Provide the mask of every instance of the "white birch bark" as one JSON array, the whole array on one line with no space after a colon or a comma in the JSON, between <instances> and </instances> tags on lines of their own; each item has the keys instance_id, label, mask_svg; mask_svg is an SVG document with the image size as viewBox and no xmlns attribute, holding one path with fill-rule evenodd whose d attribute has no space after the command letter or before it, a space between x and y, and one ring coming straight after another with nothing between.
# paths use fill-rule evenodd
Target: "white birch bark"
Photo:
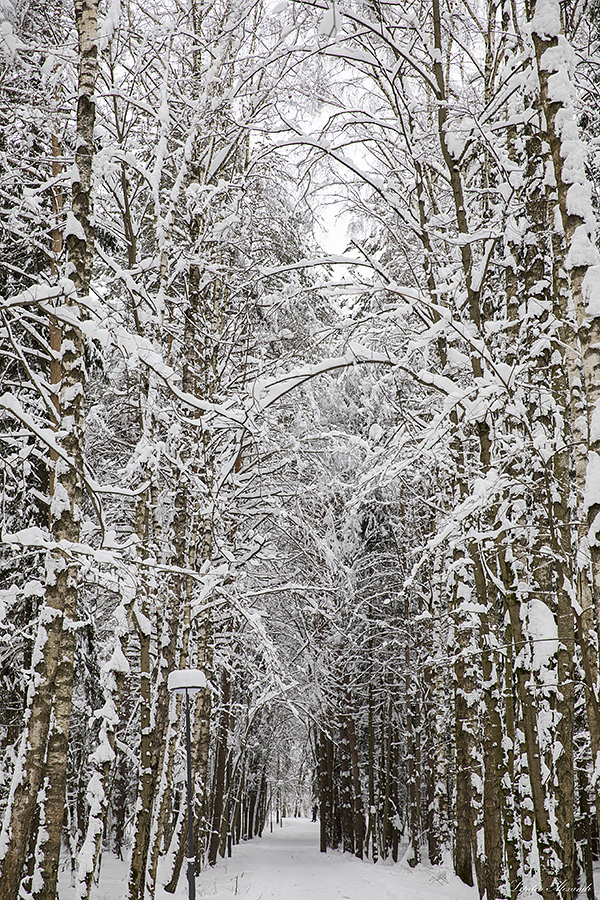
<instances>
[{"instance_id":1,"label":"white birch bark","mask_svg":"<svg viewBox=\"0 0 600 900\"><path fill-rule=\"evenodd\" d=\"M16 898L24 875L29 845L36 844L35 870L31 887L36 900L53 900L56 890L66 786L67 753L71 712L77 607L78 570L67 551L58 550L48 553L46 594L36 643L35 662L19 763L16 767L0 845L0 895L7 900ZM77 292L66 289L64 304L74 306L89 293L94 238L91 211L94 105L94 93L97 70L97 0L76 0L75 15L79 40L79 94L77 110L77 145L72 193L72 223L65 236L68 258L68 274ZM54 371L61 374L58 395L59 422L56 437L69 461L55 459L51 485L51 534L55 541L78 542L81 516L83 453L83 406L85 375L83 334L76 325L65 323ZM38 817L33 812L39 799L41 803Z\"/></svg>"},{"instance_id":2,"label":"white birch bark","mask_svg":"<svg viewBox=\"0 0 600 900\"><path fill-rule=\"evenodd\" d=\"M566 248L565 264L578 321L578 336L581 348L589 437L584 504L588 522L587 546L579 549L583 555L589 547L597 620L599 620L600 576L600 429L600 260L595 244L596 223L591 203L591 188L584 168L585 150L578 132L574 104L575 92L572 75L574 63L574 53L562 31L559 0L539 0L533 5L530 25L535 51L542 104L550 146Z\"/></svg>"}]
</instances>

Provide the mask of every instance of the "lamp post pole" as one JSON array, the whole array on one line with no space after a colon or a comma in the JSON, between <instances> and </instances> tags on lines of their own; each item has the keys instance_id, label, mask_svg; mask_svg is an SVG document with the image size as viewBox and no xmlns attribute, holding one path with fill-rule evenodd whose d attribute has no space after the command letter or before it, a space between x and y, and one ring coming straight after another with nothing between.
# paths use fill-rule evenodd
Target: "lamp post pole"
<instances>
[{"instance_id":1,"label":"lamp post pole","mask_svg":"<svg viewBox=\"0 0 600 900\"><path fill-rule=\"evenodd\" d=\"M192 765L191 758L191 739L190 710L189 691L186 687L185 694L186 741L187 759L187 793L188 815L188 873L189 900L195 900L195 859L194 836L193 799Z\"/></svg>"},{"instance_id":2,"label":"lamp post pole","mask_svg":"<svg viewBox=\"0 0 600 900\"><path fill-rule=\"evenodd\" d=\"M187 769L187 803L188 825L188 839L187 872L189 891L189 900L195 900L195 858L194 835L194 799L191 751L190 694L210 687L205 675L200 669L182 669L171 672L168 677L167 687L169 691L185 695L185 714Z\"/></svg>"}]
</instances>

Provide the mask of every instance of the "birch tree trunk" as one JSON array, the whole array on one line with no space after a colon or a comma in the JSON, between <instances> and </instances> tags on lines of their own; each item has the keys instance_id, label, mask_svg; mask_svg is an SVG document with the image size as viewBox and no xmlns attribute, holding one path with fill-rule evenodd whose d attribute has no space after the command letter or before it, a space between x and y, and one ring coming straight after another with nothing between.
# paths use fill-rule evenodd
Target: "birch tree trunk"
<instances>
[{"instance_id":1,"label":"birch tree trunk","mask_svg":"<svg viewBox=\"0 0 600 900\"><path fill-rule=\"evenodd\" d=\"M78 571L69 554L54 549L48 554L46 592L34 654L37 660L30 689L19 764L16 768L3 827L3 851L0 874L0 895L7 900L16 900L25 870L29 846L37 845L32 892L37 900L55 900L66 788L68 740L71 713L78 596ZM72 218L65 235L69 275L77 294L65 293L65 305L77 308L77 300L89 294L94 247L92 187L93 134L95 114L94 93L97 74L97 0L75 0L75 14L79 43L79 66L76 132L75 176L72 187ZM55 460L51 480L51 534L54 541L78 542L81 517L83 457L83 409L85 374L83 333L69 321L63 325L60 349L53 364L61 379L58 388L59 423L55 439L66 455ZM33 816L38 802L40 815Z\"/></svg>"},{"instance_id":2,"label":"birch tree trunk","mask_svg":"<svg viewBox=\"0 0 600 900\"><path fill-rule=\"evenodd\" d=\"M530 23L538 74L541 103L544 113L554 173L564 241L564 266L577 319L577 336L581 350L581 368L583 375L583 398L580 390L578 351L573 335L565 334L570 348L567 361L574 439L575 465L579 508L587 519L587 534L580 526L578 556L578 584L581 608L580 635L584 672L587 685L586 700L595 772L598 772L598 755L600 751L600 723L598 703L598 636L600 620L600 461L600 368L600 262L595 244L595 217L590 198L591 192L584 165L585 149L579 137L574 103L575 93L572 77L574 54L562 30L560 5L554 0L541 4L539 0L530 7ZM593 786L598 797L598 781Z\"/></svg>"},{"instance_id":3,"label":"birch tree trunk","mask_svg":"<svg viewBox=\"0 0 600 900\"><path fill-rule=\"evenodd\" d=\"M578 336L581 347L589 438L584 506L587 513L588 528L587 541L580 550L585 555L589 548L596 622L600 622L600 479L600 330L600 261L595 244L595 217L591 202L591 190L582 160L586 154L579 136L574 104L575 93L572 77L574 53L562 31L559 0L539 0L530 6L530 23L539 80L540 96L550 146L566 251L565 264L578 323Z\"/></svg>"}]
</instances>

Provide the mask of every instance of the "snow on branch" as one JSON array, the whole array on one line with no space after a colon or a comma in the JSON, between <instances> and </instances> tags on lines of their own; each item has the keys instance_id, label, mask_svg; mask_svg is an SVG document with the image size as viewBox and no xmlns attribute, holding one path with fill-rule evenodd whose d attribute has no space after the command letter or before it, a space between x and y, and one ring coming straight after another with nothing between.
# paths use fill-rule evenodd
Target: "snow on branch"
<instances>
[{"instance_id":1,"label":"snow on branch","mask_svg":"<svg viewBox=\"0 0 600 900\"><path fill-rule=\"evenodd\" d=\"M351 342L346 352L343 356L326 359L317 364L299 367L289 372L263 382L256 380L253 389L253 394L257 407L261 411L269 407L292 390L320 375L350 367L358 363L371 363L387 365L398 365L400 361L387 353L383 353L357 343Z\"/></svg>"}]
</instances>

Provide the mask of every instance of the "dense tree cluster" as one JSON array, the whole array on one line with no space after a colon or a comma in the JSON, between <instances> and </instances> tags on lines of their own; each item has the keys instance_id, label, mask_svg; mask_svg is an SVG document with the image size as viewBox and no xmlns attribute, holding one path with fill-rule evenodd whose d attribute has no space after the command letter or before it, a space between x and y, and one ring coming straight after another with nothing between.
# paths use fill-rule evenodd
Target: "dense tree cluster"
<instances>
[{"instance_id":1,"label":"dense tree cluster","mask_svg":"<svg viewBox=\"0 0 600 900\"><path fill-rule=\"evenodd\" d=\"M153 900L159 882L176 891L187 852L182 696L168 691L168 674L189 667L204 671L207 685L194 696L192 745L198 869L282 818L319 808L321 850L336 848L363 857L447 866L490 900L537 892L546 900L594 897L593 867L600 854L600 260L596 243L600 10L595 0L411 0L404 4L364 0L267 3L263 0L78 0L5 1L0 7L0 436L2 480L0 566L0 898L56 900L58 874L70 866L74 897L88 899L105 851L129 859L128 900Z\"/></svg>"}]
</instances>

